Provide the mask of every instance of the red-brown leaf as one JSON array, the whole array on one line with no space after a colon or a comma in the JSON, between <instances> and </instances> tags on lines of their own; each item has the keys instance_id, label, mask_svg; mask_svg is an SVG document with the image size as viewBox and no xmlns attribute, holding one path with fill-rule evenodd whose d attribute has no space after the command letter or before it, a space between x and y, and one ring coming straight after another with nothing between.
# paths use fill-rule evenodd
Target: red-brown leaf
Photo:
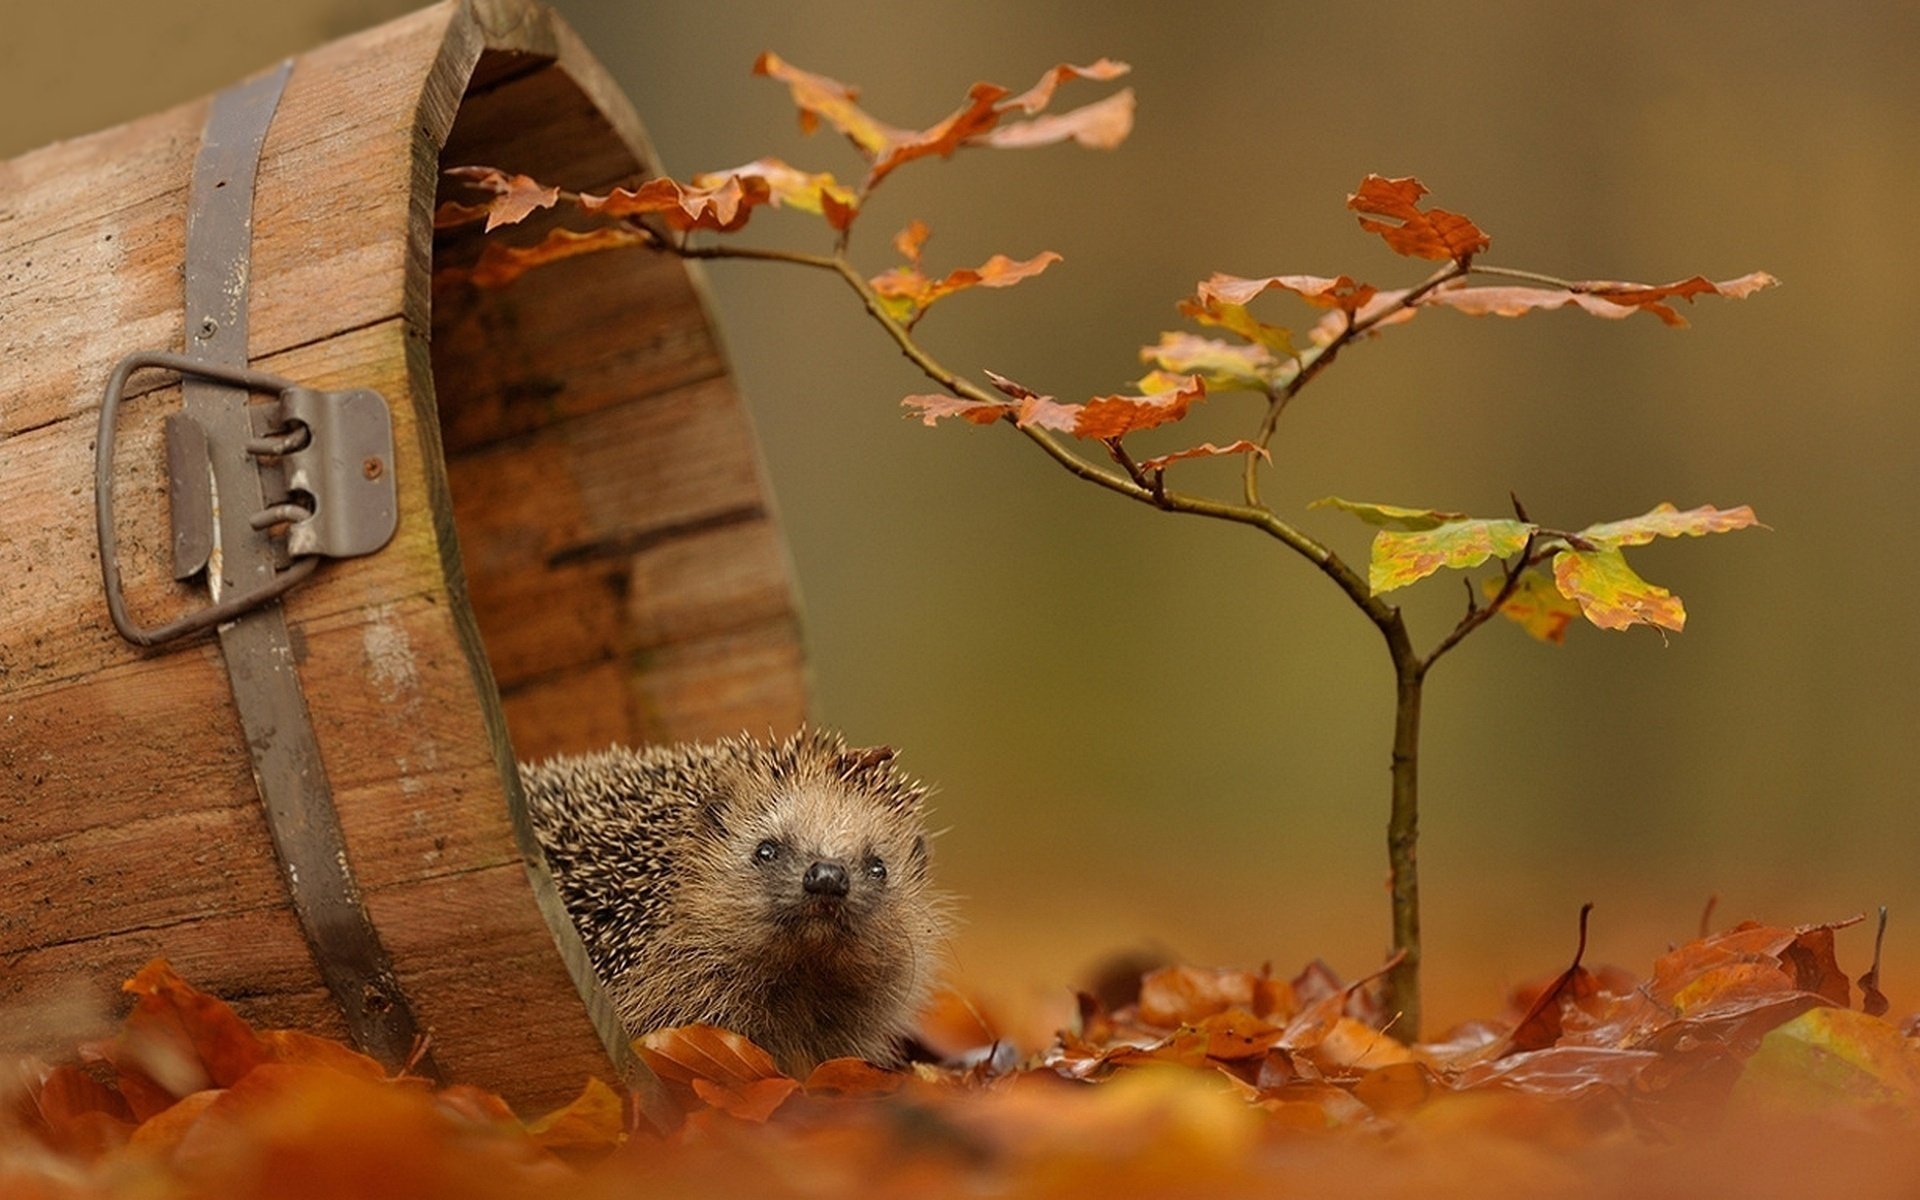
<instances>
[{"instance_id":1,"label":"red-brown leaf","mask_svg":"<svg viewBox=\"0 0 1920 1200\"><path fill-rule=\"evenodd\" d=\"M185 1095L211 1087L229 1087L269 1058L252 1029L225 1002L196 990L179 977L164 959L153 959L121 988L137 999L118 1036L96 1050L117 1070L121 1094L126 1098L136 1119L144 1121Z\"/></svg>"},{"instance_id":2,"label":"red-brown leaf","mask_svg":"<svg viewBox=\"0 0 1920 1200\"><path fill-rule=\"evenodd\" d=\"M580 1095L566 1105L528 1124L526 1130L536 1143L550 1150L576 1153L609 1150L621 1144L625 1136L625 1122L622 1099L601 1079L589 1077Z\"/></svg>"},{"instance_id":3,"label":"red-brown leaf","mask_svg":"<svg viewBox=\"0 0 1920 1200\"><path fill-rule=\"evenodd\" d=\"M1266 449L1246 439L1241 439L1222 447L1207 443L1180 451L1141 460L1138 465L1144 470L1151 471L1163 470L1173 462L1200 458L1252 453L1270 461L1270 454Z\"/></svg>"},{"instance_id":4,"label":"red-brown leaf","mask_svg":"<svg viewBox=\"0 0 1920 1200\"><path fill-rule=\"evenodd\" d=\"M739 1034L713 1026L695 1024L653 1031L635 1043L635 1049L653 1070L665 1080L683 1082L698 1078L729 1084L743 1084L782 1075L766 1051Z\"/></svg>"},{"instance_id":5,"label":"red-brown leaf","mask_svg":"<svg viewBox=\"0 0 1920 1200\"><path fill-rule=\"evenodd\" d=\"M1390 178L1369 174L1348 198L1347 207L1365 215L1358 218L1363 229L1379 234L1396 253L1436 261L1449 259L1463 263L1487 248L1491 240L1466 217L1437 208L1422 210L1417 203L1428 190L1414 177Z\"/></svg>"},{"instance_id":6,"label":"red-brown leaf","mask_svg":"<svg viewBox=\"0 0 1920 1200\"><path fill-rule=\"evenodd\" d=\"M1129 91L1051 118L1020 122L1002 128L1002 120L1019 113L1030 117L1047 107L1060 83L1076 78L1109 80L1127 72L1127 65L1103 59L1084 67L1062 64L1049 69L1034 86L1016 96L997 84L974 83L962 105L947 117L922 131L906 130L881 122L859 108L857 88L796 68L769 51L757 58L753 72L786 82L800 114L802 130L812 132L823 119L846 135L871 163L862 191L869 190L901 165L928 156L948 157L967 144L1006 147L1038 146L1071 138L1089 147L1110 148L1125 138L1131 127L1132 97Z\"/></svg>"},{"instance_id":7,"label":"red-brown leaf","mask_svg":"<svg viewBox=\"0 0 1920 1200\"><path fill-rule=\"evenodd\" d=\"M1082 438L1113 439L1183 419L1193 404L1205 398L1206 388L1198 376L1191 376L1173 388L1149 395L1096 397L1078 406L1079 412L1074 422L1073 433Z\"/></svg>"},{"instance_id":8,"label":"red-brown leaf","mask_svg":"<svg viewBox=\"0 0 1920 1200\"><path fill-rule=\"evenodd\" d=\"M461 180L478 191L493 193L493 199L477 204L448 201L436 210L434 224L436 229L452 227L485 218L484 231L489 232L500 226L519 223L535 211L551 207L559 200L560 188L546 186L525 175L513 174L482 166L446 168L444 174Z\"/></svg>"},{"instance_id":9,"label":"red-brown leaf","mask_svg":"<svg viewBox=\"0 0 1920 1200\"><path fill-rule=\"evenodd\" d=\"M869 1098L892 1094L904 1084L906 1076L894 1071L889 1071L857 1058L842 1057L823 1061L809 1074L803 1085L807 1095L843 1098Z\"/></svg>"},{"instance_id":10,"label":"red-brown leaf","mask_svg":"<svg viewBox=\"0 0 1920 1200\"><path fill-rule=\"evenodd\" d=\"M1299 296L1317 307L1354 312L1377 294L1377 289L1345 275L1330 278L1310 275L1281 275L1257 278L1245 278L1222 273L1216 273L1196 287L1196 296L1204 304L1209 301L1245 305L1267 290L1281 289Z\"/></svg>"},{"instance_id":11,"label":"red-brown leaf","mask_svg":"<svg viewBox=\"0 0 1920 1200\"><path fill-rule=\"evenodd\" d=\"M531 269L566 258L647 243L647 234L623 225L606 225L584 232L561 229L551 230L540 242L528 247L515 247L491 241L484 248L474 267L466 275L467 281L483 290L503 287Z\"/></svg>"},{"instance_id":12,"label":"red-brown leaf","mask_svg":"<svg viewBox=\"0 0 1920 1200\"><path fill-rule=\"evenodd\" d=\"M683 184L665 177L648 180L635 189L617 188L605 196L582 194L578 201L580 208L588 213L611 218L657 214L675 231L685 232L700 229L729 233L745 225L754 207L774 202L774 189L764 175L727 174L706 186Z\"/></svg>"}]
</instances>

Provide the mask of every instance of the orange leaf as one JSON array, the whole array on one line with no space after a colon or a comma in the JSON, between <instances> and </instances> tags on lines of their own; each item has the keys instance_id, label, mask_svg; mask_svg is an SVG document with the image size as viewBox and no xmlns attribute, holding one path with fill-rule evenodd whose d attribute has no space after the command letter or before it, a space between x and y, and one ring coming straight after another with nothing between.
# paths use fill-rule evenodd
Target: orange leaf
<instances>
[{"instance_id":1,"label":"orange leaf","mask_svg":"<svg viewBox=\"0 0 1920 1200\"><path fill-rule=\"evenodd\" d=\"M1643 623L1678 632L1684 629L1686 614L1682 601L1666 589L1650 583L1633 571L1618 548L1603 544L1590 551L1569 549L1558 552L1553 561L1554 580L1561 594L1578 602L1589 622L1603 629L1619 630Z\"/></svg>"},{"instance_id":2,"label":"orange leaf","mask_svg":"<svg viewBox=\"0 0 1920 1200\"><path fill-rule=\"evenodd\" d=\"M520 223L534 211L551 207L559 200L560 188L545 186L525 175L513 174L482 166L449 167L442 173L462 180L477 190L493 193L493 199L478 205L449 202L436 209L434 224L436 229L447 228L485 217L484 231L489 232L500 226Z\"/></svg>"},{"instance_id":3,"label":"orange leaf","mask_svg":"<svg viewBox=\"0 0 1920 1200\"><path fill-rule=\"evenodd\" d=\"M1130 91L1055 117L1018 123L999 129L1002 119L1016 112L1031 116L1047 106L1059 84L1074 78L1109 80L1127 72L1128 66L1104 59L1084 67L1062 64L1050 69L1033 87L1015 97L998 84L974 83L961 107L935 125L918 131L895 128L872 117L856 105L858 90L829 78L801 70L767 51L755 61L753 72L787 82L805 132L812 132L823 119L846 135L871 163L862 191L868 191L901 165L928 156L948 157L965 145L1034 146L1070 139L1091 147L1110 148L1125 138L1131 127L1132 99Z\"/></svg>"},{"instance_id":4,"label":"orange leaf","mask_svg":"<svg viewBox=\"0 0 1920 1200\"><path fill-rule=\"evenodd\" d=\"M735 1086L728 1086L702 1078L693 1079L690 1086L697 1097L712 1107L744 1121L759 1123L765 1122L801 1086L798 1081L785 1077L758 1080Z\"/></svg>"},{"instance_id":5,"label":"orange leaf","mask_svg":"<svg viewBox=\"0 0 1920 1200\"><path fill-rule=\"evenodd\" d=\"M1778 280L1767 272L1753 272L1738 278L1717 283L1697 275L1684 280L1662 285L1646 285L1613 281L1585 281L1574 284L1575 289L1618 305L1645 308L1669 325L1683 326L1687 323L1676 311L1659 301L1676 297L1690 301L1698 295L1714 295L1731 298L1744 298L1756 291L1777 285Z\"/></svg>"},{"instance_id":6,"label":"orange leaf","mask_svg":"<svg viewBox=\"0 0 1920 1200\"><path fill-rule=\"evenodd\" d=\"M794 168L777 158L767 157L727 171L696 174L689 182L693 188L711 193L724 188L729 177L759 181L767 188L767 201L776 207L788 206L823 215L834 230L845 230L857 214L858 200L853 190L838 183L830 173L811 174ZM749 185L742 183L743 193Z\"/></svg>"},{"instance_id":7,"label":"orange leaf","mask_svg":"<svg viewBox=\"0 0 1920 1200\"><path fill-rule=\"evenodd\" d=\"M1274 391L1298 370L1294 360L1277 358L1267 346L1255 343L1237 344L1184 332L1162 332L1160 343L1140 349L1140 359L1157 368L1134 385L1144 391L1160 391L1174 376L1199 375L1211 390L1225 391L1234 390Z\"/></svg>"},{"instance_id":8,"label":"orange leaf","mask_svg":"<svg viewBox=\"0 0 1920 1200\"><path fill-rule=\"evenodd\" d=\"M804 1089L808 1095L853 1099L875 1097L894 1093L904 1084L906 1077L896 1072L888 1071L856 1058L835 1058L824 1061L814 1068L804 1083Z\"/></svg>"},{"instance_id":9,"label":"orange leaf","mask_svg":"<svg viewBox=\"0 0 1920 1200\"><path fill-rule=\"evenodd\" d=\"M1593 904L1587 903L1580 909L1578 942L1571 965L1540 993L1508 1037L1507 1046L1516 1052L1544 1049L1556 1043L1563 1033L1563 1011L1592 997L1597 988L1594 978L1581 964L1587 946L1588 920Z\"/></svg>"},{"instance_id":10,"label":"orange leaf","mask_svg":"<svg viewBox=\"0 0 1920 1200\"><path fill-rule=\"evenodd\" d=\"M770 51L761 53L752 66L752 74L771 77L787 84L799 113L800 127L805 132L812 133L823 119L847 136L870 158L884 148L899 131L878 122L855 105L858 90L833 79L796 68Z\"/></svg>"},{"instance_id":11,"label":"orange leaf","mask_svg":"<svg viewBox=\"0 0 1920 1200\"><path fill-rule=\"evenodd\" d=\"M1113 149L1131 134L1137 100L1131 88L1124 88L1108 97L1061 114L1051 114L999 126L979 140L982 145L1005 149L1039 147L1071 139L1081 146L1093 149Z\"/></svg>"},{"instance_id":12,"label":"orange leaf","mask_svg":"<svg viewBox=\"0 0 1920 1200\"><path fill-rule=\"evenodd\" d=\"M685 1105L693 1097L726 1111L757 1112L762 1105L776 1106L799 1084L780 1072L769 1053L737 1033L709 1025L695 1024L653 1031L632 1044L635 1051ZM754 1087L773 1080L786 1087Z\"/></svg>"},{"instance_id":13,"label":"orange leaf","mask_svg":"<svg viewBox=\"0 0 1920 1200\"><path fill-rule=\"evenodd\" d=\"M146 1120L179 1098L211 1086L229 1087L268 1059L266 1051L252 1030L225 1002L198 991L179 978L164 959L155 958L125 983L121 989L137 998L118 1036L98 1052L115 1066L122 1090L138 1120Z\"/></svg>"},{"instance_id":14,"label":"orange leaf","mask_svg":"<svg viewBox=\"0 0 1920 1200\"><path fill-rule=\"evenodd\" d=\"M669 228L683 233L697 228L729 233L745 225L754 206L774 202L773 184L763 175L726 174L708 185L683 184L668 178L650 179L635 189L616 188L606 196L582 194L577 202L583 211L608 218L660 214Z\"/></svg>"},{"instance_id":15,"label":"orange leaf","mask_svg":"<svg viewBox=\"0 0 1920 1200\"><path fill-rule=\"evenodd\" d=\"M909 261L909 266L897 267L870 280L871 287L881 297L889 315L911 327L934 302L950 294L977 286L998 288L1007 287L1038 274L1062 258L1050 250L1022 262L997 253L979 267L956 269L940 280L929 279L921 270L921 253L930 232L924 222L915 220L893 240L896 247Z\"/></svg>"},{"instance_id":16,"label":"orange leaf","mask_svg":"<svg viewBox=\"0 0 1920 1200\"><path fill-rule=\"evenodd\" d=\"M1562 595L1554 584L1538 570L1528 570L1521 577L1519 582L1500 608L1502 614L1520 625L1530 636L1554 644L1563 644L1572 620L1582 614L1576 602ZM1496 577L1483 581L1482 593L1490 600L1501 592L1503 580Z\"/></svg>"},{"instance_id":17,"label":"orange leaf","mask_svg":"<svg viewBox=\"0 0 1920 1200\"><path fill-rule=\"evenodd\" d=\"M1291 987L1261 972L1176 965L1151 971L1142 978L1138 1011L1139 1019L1147 1024L1166 1028L1197 1023L1236 1007L1262 1019L1289 1016L1295 1006Z\"/></svg>"},{"instance_id":18,"label":"orange leaf","mask_svg":"<svg viewBox=\"0 0 1920 1200\"><path fill-rule=\"evenodd\" d=\"M1757 272L1718 284L1699 276L1665 285L1646 285L1608 281L1578 281L1565 288L1529 286L1440 287L1421 299L1423 305L1449 307L1470 315L1520 316L1533 311L1555 309L1572 304L1595 316L1619 320L1639 311L1649 312L1670 326L1683 327L1688 322L1663 300L1679 297L1690 301L1701 294L1740 299L1779 282L1766 272Z\"/></svg>"},{"instance_id":19,"label":"orange leaf","mask_svg":"<svg viewBox=\"0 0 1920 1200\"><path fill-rule=\"evenodd\" d=\"M1146 395L1096 397L1078 406L1079 412L1074 422L1073 433L1082 438L1113 439L1183 419L1193 404L1205 398L1207 389L1198 376L1189 376L1170 389Z\"/></svg>"},{"instance_id":20,"label":"orange leaf","mask_svg":"<svg viewBox=\"0 0 1920 1200\"><path fill-rule=\"evenodd\" d=\"M1362 228L1380 235L1399 254L1436 261L1450 259L1463 264L1490 245L1490 239L1466 217L1440 209L1421 210L1416 202L1428 191L1415 177L1390 178L1369 174L1348 198L1347 207L1370 216L1359 217Z\"/></svg>"},{"instance_id":21,"label":"orange leaf","mask_svg":"<svg viewBox=\"0 0 1920 1200\"><path fill-rule=\"evenodd\" d=\"M621 225L607 225L582 233L564 229L554 229L538 244L522 248L489 241L466 279L476 287L490 289L502 287L533 268L567 258L628 246L644 244L649 240L643 232Z\"/></svg>"},{"instance_id":22,"label":"orange leaf","mask_svg":"<svg viewBox=\"0 0 1920 1200\"><path fill-rule=\"evenodd\" d=\"M1198 458L1252 453L1270 461L1270 454L1266 449L1248 440L1242 439L1223 447L1209 443L1183 450L1142 460L1138 464L1143 470L1154 471L1163 470L1173 462Z\"/></svg>"},{"instance_id":23,"label":"orange leaf","mask_svg":"<svg viewBox=\"0 0 1920 1200\"><path fill-rule=\"evenodd\" d=\"M605 1150L618 1147L625 1139L625 1120L622 1099L607 1084L590 1076L580 1095L566 1105L528 1124L527 1131L534 1141L548 1150L573 1152Z\"/></svg>"},{"instance_id":24,"label":"orange leaf","mask_svg":"<svg viewBox=\"0 0 1920 1200\"><path fill-rule=\"evenodd\" d=\"M1276 288L1294 293L1317 307L1354 312L1377 294L1377 289L1345 275L1331 278L1309 275L1292 275L1246 278L1220 273L1216 273L1196 288L1196 296L1203 304L1210 300L1228 304L1246 305L1263 292Z\"/></svg>"},{"instance_id":25,"label":"orange leaf","mask_svg":"<svg viewBox=\"0 0 1920 1200\"><path fill-rule=\"evenodd\" d=\"M383 1080L388 1077L385 1068L374 1059L350 1049L340 1042L294 1030L266 1030L258 1035L269 1061L297 1065L323 1067L368 1080Z\"/></svg>"},{"instance_id":26,"label":"orange leaf","mask_svg":"<svg viewBox=\"0 0 1920 1200\"><path fill-rule=\"evenodd\" d=\"M130 1144L144 1151L163 1154L171 1153L197 1124L210 1108L229 1092L225 1089L206 1089L189 1095L144 1122L133 1132Z\"/></svg>"},{"instance_id":27,"label":"orange leaf","mask_svg":"<svg viewBox=\"0 0 1920 1200\"><path fill-rule=\"evenodd\" d=\"M29 1077L25 1095L34 1113L44 1125L49 1146L63 1153L89 1159L126 1142L136 1128L131 1113L123 1096L75 1067L62 1065L49 1069L36 1081Z\"/></svg>"},{"instance_id":28,"label":"orange leaf","mask_svg":"<svg viewBox=\"0 0 1920 1200\"><path fill-rule=\"evenodd\" d=\"M941 394L908 396L902 399L902 406L920 411L907 415L917 415L925 426L932 427L941 419L958 416L973 424L990 425L1018 412L1019 404L976 401Z\"/></svg>"}]
</instances>

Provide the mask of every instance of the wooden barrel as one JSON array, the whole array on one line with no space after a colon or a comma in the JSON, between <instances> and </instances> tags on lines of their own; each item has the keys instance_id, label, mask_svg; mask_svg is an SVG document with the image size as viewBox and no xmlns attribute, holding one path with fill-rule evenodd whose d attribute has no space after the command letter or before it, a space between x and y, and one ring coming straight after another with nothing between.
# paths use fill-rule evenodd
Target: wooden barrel
<instances>
[{"instance_id":1,"label":"wooden barrel","mask_svg":"<svg viewBox=\"0 0 1920 1200\"><path fill-rule=\"evenodd\" d=\"M559 262L494 293L433 284L433 265L472 257L476 232L451 231L436 244L431 220L443 167L484 164L587 190L636 182L653 166L637 116L567 27L527 0L441 4L296 59L262 145L254 194L247 359L254 367L318 389L374 388L388 400L394 426L398 532L377 554L326 562L282 606L353 881L399 985L443 1072L537 1107L623 1068L624 1044L530 839L513 762L559 751L794 727L806 706L795 602L747 420L694 277L680 261L629 251ZM347 1035L277 856L219 643L209 634L142 651L116 633L103 600L91 476L103 383L129 351L181 349L189 184L209 108L205 100L0 164L0 769L0 1049L50 1053L98 1031L115 1015L118 983L155 955L259 1024ZM133 617L151 623L207 603L204 590L172 580L163 418L182 407L179 377L149 370L133 379L112 450L119 560Z\"/></svg>"}]
</instances>

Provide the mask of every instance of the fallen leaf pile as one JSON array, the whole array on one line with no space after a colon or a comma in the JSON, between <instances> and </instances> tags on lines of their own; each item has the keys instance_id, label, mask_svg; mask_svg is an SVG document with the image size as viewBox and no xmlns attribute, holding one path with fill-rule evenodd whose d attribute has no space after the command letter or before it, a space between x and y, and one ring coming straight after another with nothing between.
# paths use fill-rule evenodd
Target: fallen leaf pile
<instances>
[{"instance_id":1,"label":"fallen leaf pile","mask_svg":"<svg viewBox=\"0 0 1920 1200\"><path fill-rule=\"evenodd\" d=\"M1886 1018L1876 968L1860 979L1861 1009L1834 955L1834 924L1784 928L1747 923L1668 952L1646 980L1580 963L1513 996L1506 1013L1411 1047L1390 1038L1371 982L1344 983L1318 963L1291 980L1260 971L1168 967L1151 971L1117 1008L1082 994L1079 1022L1038 1053L995 1043L986 1023L933 1013L921 1040L947 1062L892 1071L845 1058L822 1064L803 1080L782 1075L765 1052L731 1032L698 1026L655 1032L635 1045L685 1114L671 1133L655 1132L609 1084L593 1078L564 1109L527 1120L487 1090L396 1075L336 1042L286 1030L257 1031L156 960L124 985L135 1003L116 1038L84 1046L73 1064L20 1060L0 1102L0 1197L604 1196L1012 1196L1602 1194L1908 1195L1920 1177L1920 1041Z\"/></svg>"}]
</instances>

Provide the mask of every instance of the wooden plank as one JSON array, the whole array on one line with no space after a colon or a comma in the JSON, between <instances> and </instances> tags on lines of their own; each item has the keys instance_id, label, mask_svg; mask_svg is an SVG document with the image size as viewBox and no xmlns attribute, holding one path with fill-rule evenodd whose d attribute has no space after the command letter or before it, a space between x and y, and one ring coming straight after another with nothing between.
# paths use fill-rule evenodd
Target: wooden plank
<instances>
[{"instance_id":1,"label":"wooden plank","mask_svg":"<svg viewBox=\"0 0 1920 1200\"><path fill-rule=\"evenodd\" d=\"M483 292L461 285L442 289L435 302L433 349L436 387L446 444L450 454L632 399L723 375L725 367L705 314L681 264L637 249L565 260L529 273L507 288Z\"/></svg>"},{"instance_id":2,"label":"wooden plank","mask_svg":"<svg viewBox=\"0 0 1920 1200\"><path fill-rule=\"evenodd\" d=\"M796 624L787 616L757 625L668 645L612 660L602 660L527 681L501 694L514 749L522 761L599 750L611 744L633 745L714 739L746 732L758 736L790 733L806 720L807 708L803 654Z\"/></svg>"},{"instance_id":3,"label":"wooden plank","mask_svg":"<svg viewBox=\"0 0 1920 1200\"><path fill-rule=\"evenodd\" d=\"M8 164L0 182L12 219L0 223L0 336L10 379L0 436L37 427L91 408L115 361L132 349L181 347L184 327L178 274L184 247L186 185L206 106L198 100L144 121L28 154ZM414 205L413 146L421 84L445 44L457 7L443 4L311 52L299 58L263 150L255 207L249 354L256 359L401 313L406 292L410 219Z\"/></svg>"},{"instance_id":4,"label":"wooden plank","mask_svg":"<svg viewBox=\"0 0 1920 1200\"><path fill-rule=\"evenodd\" d=\"M628 684L629 668L624 660L609 658L561 671L520 685L502 694L502 704L516 757L522 762L537 762L558 754L579 754L605 749L611 745L637 745L646 742L645 729L636 721L637 701Z\"/></svg>"},{"instance_id":5,"label":"wooden plank","mask_svg":"<svg viewBox=\"0 0 1920 1200\"><path fill-rule=\"evenodd\" d=\"M287 908L276 906L243 912L190 915L164 925L130 930L103 938L63 941L7 955L0 977L0 1018L0 1047L0 1053L64 1053L85 1036L104 1034L125 1007L118 985L154 957L163 957L198 987L232 1003L243 1017L264 1027L292 1027L323 1036L344 1038L345 1022L319 981L297 924Z\"/></svg>"},{"instance_id":6,"label":"wooden plank","mask_svg":"<svg viewBox=\"0 0 1920 1200\"><path fill-rule=\"evenodd\" d=\"M484 724L475 719L472 677L462 655L447 649L455 640L444 605L425 598L337 615L300 627L300 670L357 873L371 883L496 863L514 856L513 836ZM254 784L216 648L198 648L36 691L9 700L6 745L0 752L0 788L33 801L0 811L0 862L104 830L139 831L157 819L210 810L258 807ZM128 832L129 853L191 848L186 838L170 842ZM263 840L249 852L272 857Z\"/></svg>"},{"instance_id":7,"label":"wooden plank","mask_svg":"<svg viewBox=\"0 0 1920 1200\"><path fill-rule=\"evenodd\" d=\"M606 1056L590 1034L564 1036L573 1022L585 1025L577 1000L571 1013L557 1008L554 997L573 995L573 985L530 898L525 869L518 863L458 875L424 880L368 892L367 903L393 956L398 975L433 1037L435 1054L450 1076L498 1088L523 1113L535 1114L574 1098L588 1075L606 1075Z\"/></svg>"}]
</instances>

